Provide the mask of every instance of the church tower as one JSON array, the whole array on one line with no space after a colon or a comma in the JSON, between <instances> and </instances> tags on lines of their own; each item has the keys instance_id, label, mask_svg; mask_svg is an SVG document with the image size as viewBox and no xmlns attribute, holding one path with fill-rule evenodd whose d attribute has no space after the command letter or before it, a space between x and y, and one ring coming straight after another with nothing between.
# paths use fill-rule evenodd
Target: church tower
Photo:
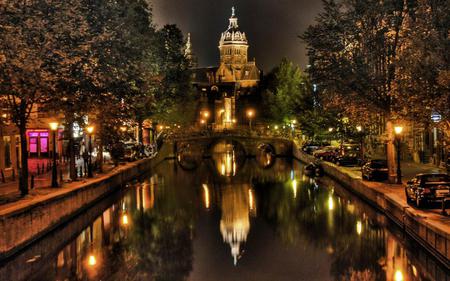
<instances>
[{"instance_id":1,"label":"church tower","mask_svg":"<svg viewBox=\"0 0 450 281\"><path fill-rule=\"evenodd\" d=\"M256 65L255 61L248 61L248 50L249 46L246 34L239 29L238 20L236 16L235 8L233 7L227 30L222 33L219 43L220 57L220 64L216 72L215 79L220 83L236 83L237 88L251 88L257 86L258 82L259 82L260 72Z\"/></svg>"},{"instance_id":2,"label":"church tower","mask_svg":"<svg viewBox=\"0 0 450 281\"><path fill-rule=\"evenodd\" d=\"M229 25L227 30L221 34L221 37L219 42L220 58L220 62L229 65L234 65L239 66L248 63L248 56L247 52L249 47L245 32L241 32L239 29L238 20L235 14L235 9L233 6L232 10L232 14L229 20Z\"/></svg>"},{"instance_id":3,"label":"church tower","mask_svg":"<svg viewBox=\"0 0 450 281\"><path fill-rule=\"evenodd\" d=\"M189 32L188 35L187 41L185 47L185 57L187 60L189 64L189 68L194 68L198 67L198 62L197 58L194 53L192 47L191 39L191 35Z\"/></svg>"}]
</instances>

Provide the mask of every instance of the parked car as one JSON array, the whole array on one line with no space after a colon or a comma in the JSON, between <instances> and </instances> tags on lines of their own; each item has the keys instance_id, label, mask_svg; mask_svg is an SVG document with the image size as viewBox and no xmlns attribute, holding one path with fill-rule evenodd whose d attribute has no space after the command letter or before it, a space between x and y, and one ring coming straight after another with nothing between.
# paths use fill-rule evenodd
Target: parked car
<instances>
[{"instance_id":1,"label":"parked car","mask_svg":"<svg viewBox=\"0 0 450 281\"><path fill-rule=\"evenodd\" d=\"M339 150L339 148L332 146L326 146L324 147L319 149L313 152L313 156L322 160L330 161L332 159L338 154Z\"/></svg>"},{"instance_id":2,"label":"parked car","mask_svg":"<svg viewBox=\"0 0 450 281\"><path fill-rule=\"evenodd\" d=\"M348 154L340 155L334 158L334 163L339 166L358 166L360 163L360 158L359 160L358 154L352 153L346 153Z\"/></svg>"},{"instance_id":3,"label":"parked car","mask_svg":"<svg viewBox=\"0 0 450 281\"><path fill-rule=\"evenodd\" d=\"M124 150L123 160L128 161L134 161L138 159L138 148L135 142L126 142L124 143L123 144L123 152Z\"/></svg>"},{"instance_id":4,"label":"parked car","mask_svg":"<svg viewBox=\"0 0 450 281\"><path fill-rule=\"evenodd\" d=\"M344 155L347 156L351 155L352 156L356 155L358 158L360 153L360 148L358 144L349 143L345 143L341 145L337 153L336 152L333 156L332 155L328 161L330 161L336 164L338 164L338 158L342 158ZM356 165L358 164L360 163L356 163Z\"/></svg>"},{"instance_id":5,"label":"parked car","mask_svg":"<svg viewBox=\"0 0 450 281\"><path fill-rule=\"evenodd\" d=\"M450 197L450 176L446 174L438 173L429 173L425 174L419 174L415 176L412 180L408 181L405 190L406 198L408 203L416 202L415 203L417 207L422 207L429 202L439 201L446 197Z\"/></svg>"},{"instance_id":6,"label":"parked car","mask_svg":"<svg viewBox=\"0 0 450 281\"><path fill-rule=\"evenodd\" d=\"M306 153L308 154L312 154L312 153L320 148L320 144L316 143L307 143L302 146L302 150Z\"/></svg>"},{"instance_id":7,"label":"parked car","mask_svg":"<svg viewBox=\"0 0 450 281\"><path fill-rule=\"evenodd\" d=\"M362 173L362 177L363 179L372 180L383 180L387 179L388 175L388 169L387 162L386 160L378 159L373 159L368 161L363 165L361 169Z\"/></svg>"}]
</instances>

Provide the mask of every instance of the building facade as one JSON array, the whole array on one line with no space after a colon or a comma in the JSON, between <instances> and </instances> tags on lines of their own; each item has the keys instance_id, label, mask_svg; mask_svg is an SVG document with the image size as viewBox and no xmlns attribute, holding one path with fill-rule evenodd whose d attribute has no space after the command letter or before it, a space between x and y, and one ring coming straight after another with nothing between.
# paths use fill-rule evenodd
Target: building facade
<instances>
[{"instance_id":1,"label":"building facade","mask_svg":"<svg viewBox=\"0 0 450 281\"><path fill-rule=\"evenodd\" d=\"M201 126L212 126L214 130L233 129L242 118L240 117L237 109L239 100L244 96L251 95L259 84L261 72L257 66L255 60L249 61L248 56L249 44L246 34L240 30L234 7L232 9L232 14L229 20L228 28L221 34L218 47L220 56L219 66L198 68L196 58L192 50L190 35L186 44L186 57L190 62L193 85L199 92L201 104L199 110L198 124Z\"/></svg>"}]
</instances>

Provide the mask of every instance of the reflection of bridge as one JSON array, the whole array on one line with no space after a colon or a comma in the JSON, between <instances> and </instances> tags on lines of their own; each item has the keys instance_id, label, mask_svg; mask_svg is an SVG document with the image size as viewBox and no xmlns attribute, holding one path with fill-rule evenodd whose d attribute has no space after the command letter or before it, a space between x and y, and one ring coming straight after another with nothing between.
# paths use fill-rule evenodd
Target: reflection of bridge
<instances>
[{"instance_id":1,"label":"reflection of bridge","mask_svg":"<svg viewBox=\"0 0 450 281\"><path fill-rule=\"evenodd\" d=\"M273 154L277 156L292 156L292 141L285 138L265 136L247 135L236 134L230 133L226 134L222 133L214 133L207 135L194 135L181 138L176 138L172 140L174 144L174 154L176 154L184 149L188 148L192 152L194 151L199 152L204 156L209 156L214 145L220 142L225 141L234 142L240 145L244 151L247 157L253 157L257 155L261 149L270 149Z\"/></svg>"}]
</instances>

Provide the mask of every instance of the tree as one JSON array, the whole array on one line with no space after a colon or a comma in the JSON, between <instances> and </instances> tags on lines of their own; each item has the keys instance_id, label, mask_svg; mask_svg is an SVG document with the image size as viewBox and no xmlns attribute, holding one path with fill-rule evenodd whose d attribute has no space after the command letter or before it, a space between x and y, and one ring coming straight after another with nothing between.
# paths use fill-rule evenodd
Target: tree
<instances>
[{"instance_id":1,"label":"tree","mask_svg":"<svg viewBox=\"0 0 450 281\"><path fill-rule=\"evenodd\" d=\"M84 127L85 117L93 108L92 101L98 99L98 76L95 70L99 60L93 43L103 40L104 33L94 28L98 22L93 23L90 13L99 11L91 1L81 1L52 3L52 7L49 11L48 20L42 19L47 25L49 38L47 44L51 48L46 57L47 67L53 78L54 88L53 94L47 105L47 111L64 114L65 138L68 139L69 164L70 178L76 181L77 175L75 162L74 139L73 129L75 122Z\"/></svg>"},{"instance_id":2,"label":"tree","mask_svg":"<svg viewBox=\"0 0 450 281\"><path fill-rule=\"evenodd\" d=\"M330 122L333 122L330 114L324 114L321 108L321 103L317 94L317 90L311 83L308 75L301 71L300 67L295 65L286 59L283 59L280 64L269 73L263 80L262 85L264 114L266 119L271 121L291 123L292 120L297 120L300 128L304 134L313 139L324 134L325 129L329 127Z\"/></svg>"},{"instance_id":3,"label":"tree","mask_svg":"<svg viewBox=\"0 0 450 281\"><path fill-rule=\"evenodd\" d=\"M46 67L45 55L49 50L49 46L43 43L48 39L48 34L41 31L46 30L44 18L48 17L49 5L45 0L27 2L3 1L0 5L0 98L5 101L13 123L18 127L20 135L21 166L19 170L19 190L23 196L28 194L28 157L26 131L33 109L36 109L37 104L46 102L52 89L52 78Z\"/></svg>"},{"instance_id":4,"label":"tree","mask_svg":"<svg viewBox=\"0 0 450 281\"><path fill-rule=\"evenodd\" d=\"M159 45L158 46L158 52L161 63L160 73L161 77L159 88L156 95L156 99L158 103L157 110L153 113L156 113L156 118L163 120L181 123L194 119L196 103L193 99L193 90L190 83L190 76L188 70L189 63L184 54L184 39L182 34L176 25L166 25L157 32ZM180 116L181 112L185 116Z\"/></svg>"},{"instance_id":5,"label":"tree","mask_svg":"<svg viewBox=\"0 0 450 281\"><path fill-rule=\"evenodd\" d=\"M407 28L405 19L411 10L413 1L364 1L352 0L344 1L338 4L332 0L324 0L325 10L317 17L317 24L310 26L301 37L307 44L311 67L309 71L313 82L318 84L326 94L328 101L327 105L338 109L347 116L368 124L376 117L385 121L387 146L387 155L391 181L395 178L395 166L393 144L393 122L401 117L404 108L408 108L410 99L402 99L401 94L397 85L402 74L399 67L399 63L401 51L406 47L405 35Z\"/></svg>"},{"instance_id":6,"label":"tree","mask_svg":"<svg viewBox=\"0 0 450 281\"><path fill-rule=\"evenodd\" d=\"M449 67L450 63L450 46L448 42L448 30L450 23L448 16L450 12L450 8L446 1L417 0L408 13L405 22L406 27L404 33L405 48L401 50L398 62L399 68L399 79L395 82L404 104L409 105L402 110L404 117L411 119L418 123L426 124L431 122L430 115L435 112L439 113L445 121L450 119L450 107L448 106L450 102L450 71ZM425 105L425 108L415 106L420 103Z\"/></svg>"}]
</instances>

